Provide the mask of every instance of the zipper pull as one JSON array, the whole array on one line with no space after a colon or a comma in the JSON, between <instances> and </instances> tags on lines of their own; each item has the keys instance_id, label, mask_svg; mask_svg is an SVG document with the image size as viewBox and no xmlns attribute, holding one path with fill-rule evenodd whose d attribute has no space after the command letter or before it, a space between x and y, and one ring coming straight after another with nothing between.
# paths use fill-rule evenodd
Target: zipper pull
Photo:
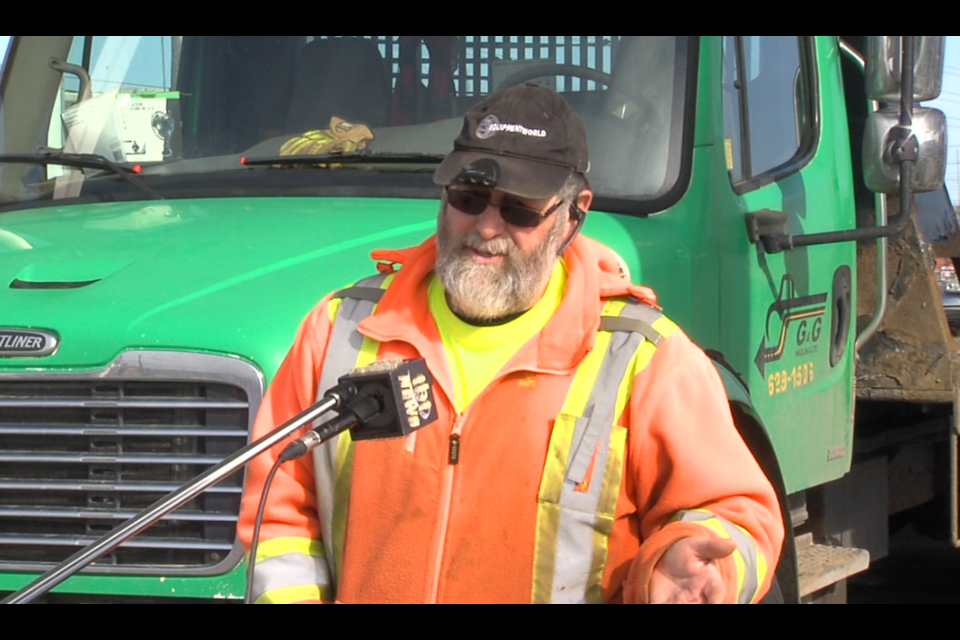
<instances>
[{"instance_id":1,"label":"zipper pull","mask_svg":"<svg viewBox=\"0 0 960 640\"><path fill-rule=\"evenodd\" d=\"M450 437L449 458L449 464L456 467L459 463L461 448L461 439L460 435L455 434Z\"/></svg>"}]
</instances>

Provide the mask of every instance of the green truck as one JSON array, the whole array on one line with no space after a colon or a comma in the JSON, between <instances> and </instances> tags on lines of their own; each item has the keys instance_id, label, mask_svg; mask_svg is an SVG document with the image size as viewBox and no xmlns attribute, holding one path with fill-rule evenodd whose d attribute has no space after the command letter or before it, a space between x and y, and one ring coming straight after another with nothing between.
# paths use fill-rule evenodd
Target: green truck
<instances>
[{"instance_id":1,"label":"green truck","mask_svg":"<svg viewBox=\"0 0 960 640\"><path fill-rule=\"evenodd\" d=\"M439 193L431 174L459 131L463 112L497 88L536 80L563 93L588 126L596 201L583 232L618 251L633 280L657 289L663 307L702 347L719 352L736 416L763 463L782 490L784 515L792 532L778 574L787 602L842 599L844 579L888 552L889 523L926 509L941 509L957 536L957 360L933 275L933 256L960 257L960 224L942 188L945 124L940 113L911 107L912 128L898 128L896 110L880 108L898 102L901 38L915 38L917 97L936 92L942 67L942 37L782 36L13 36L0 79L0 593L14 591L246 443L253 416L302 319L324 294L373 273L370 250L418 244L434 230ZM45 602L236 602L244 592L242 552L234 536L243 478L216 487L59 587ZM914 214L877 233L899 212L897 151L912 155L908 182L921 191Z\"/></svg>"}]
</instances>

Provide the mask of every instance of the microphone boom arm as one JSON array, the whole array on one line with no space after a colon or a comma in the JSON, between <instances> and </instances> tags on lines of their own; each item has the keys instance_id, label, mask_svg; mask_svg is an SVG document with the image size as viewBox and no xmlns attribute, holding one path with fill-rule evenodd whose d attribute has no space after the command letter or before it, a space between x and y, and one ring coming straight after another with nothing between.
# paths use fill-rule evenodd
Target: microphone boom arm
<instances>
[{"instance_id":1,"label":"microphone boom arm","mask_svg":"<svg viewBox=\"0 0 960 640\"><path fill-rule=\"evenodd\" d=\"M248 445L143 511L90 545L86 547L4 600L0 604L29 604L130 539L141 533L168 514L187 504L208 489L221 482L242 468L250 461L330 411L337 410L344 406L356 392L355 386L342 384L326 394L323 399L285 423L263 438ZM355 426L340 420L341 432Z\"/></svg>"}]
</instances>

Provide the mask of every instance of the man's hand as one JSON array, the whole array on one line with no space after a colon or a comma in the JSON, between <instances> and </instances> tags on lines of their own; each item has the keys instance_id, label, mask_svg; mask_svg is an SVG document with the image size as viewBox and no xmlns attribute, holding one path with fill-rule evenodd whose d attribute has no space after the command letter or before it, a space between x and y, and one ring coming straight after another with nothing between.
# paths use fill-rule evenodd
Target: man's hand
<instances>
[{"instance_id":1,"label":"man's hand","mask_svg":"<svg viewBox=\"0 0 960 640\"><path fill-rule=\"evenodd\" d=\"M654 570L650 584L650 594L651 604L722 604L726 591L726 587L721 574L718 561L731 555L738 547L735 541L704 537L702 538L686 538L675 543L662 557Z\"/></svg>"}]
</instances>

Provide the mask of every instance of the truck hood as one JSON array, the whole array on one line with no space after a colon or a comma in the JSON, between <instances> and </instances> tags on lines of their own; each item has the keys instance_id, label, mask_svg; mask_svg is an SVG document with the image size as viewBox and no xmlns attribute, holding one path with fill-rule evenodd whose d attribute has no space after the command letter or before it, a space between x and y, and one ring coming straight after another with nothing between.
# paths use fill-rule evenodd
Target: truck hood
<instances>
[{"instance_id":1,"label":"truck hood","mask_svg":"<svg viewBox=\"0 0 960 640\"><path fill-rule=\"evenodd\" d=\"M269 378L282 358L301 318L327 293L372 273L371 250L417 244L435 230L437 201L346 198L248 198L78 205L0 213L0 328L34 328L56 332L61 340L57 353L44 358L0 358L0 370L98 368L110 362L122 351L138 349L193 350L231 354L257 363Z\"/></svg>"}]
</instances>

